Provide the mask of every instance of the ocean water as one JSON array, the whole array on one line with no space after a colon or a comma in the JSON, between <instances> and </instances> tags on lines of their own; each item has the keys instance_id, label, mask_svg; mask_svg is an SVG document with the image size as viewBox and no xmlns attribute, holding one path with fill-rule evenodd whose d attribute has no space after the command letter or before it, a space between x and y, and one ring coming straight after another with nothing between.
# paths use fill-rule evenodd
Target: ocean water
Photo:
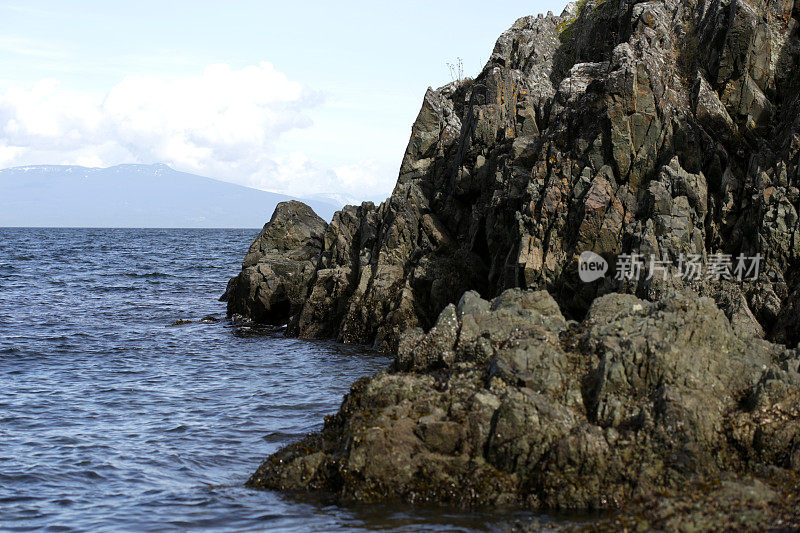
<instances>
[{"instance_id":1,"label":"ocean water","mask_svg":"<svg viewBox=\"0 0 800 533\"><path fill-rule=\"evenodd\" d=\"M267 454L321 426L323 415L335 412L352 381L386 367L390 360L366 348L284 338L280 332L240 329L226 320L224 304L218 301L228 278L239 270L244 253L258 230L46 229L0 228L0 531L116 531L215 530L228 531L486 531L503 530L528 514L480 512L462 513L433 508L394 506L338 506L330 497L291 495L247 489L242 485Z\"/></svg>"}]
</instances>

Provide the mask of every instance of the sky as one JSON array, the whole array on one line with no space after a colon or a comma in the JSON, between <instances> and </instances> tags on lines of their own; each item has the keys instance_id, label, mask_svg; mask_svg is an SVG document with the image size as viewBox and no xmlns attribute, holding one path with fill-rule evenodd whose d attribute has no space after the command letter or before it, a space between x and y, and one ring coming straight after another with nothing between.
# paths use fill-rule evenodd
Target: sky
<instances>
[{"instance_id":1,"label":"sky","mask_svg":"<svg viewBox=\"0 0 800 533\"><path fill-rule=\"evenodd\" d=\"M494 6L485 2L440 0L393 3L360 2L186 1L0 0L0 168L31 165L57 164L105 167L123 163L166 164L178 170L302 198L317 194L339 195L349 200L381 200L391 193L410 132L426 89L452 81L449 65L461 57L465 77L477 75L486 61L498 36L520 17L550 11L560 13L566 2L549 0L509 1Z\"/></svg>"}]
</instances>

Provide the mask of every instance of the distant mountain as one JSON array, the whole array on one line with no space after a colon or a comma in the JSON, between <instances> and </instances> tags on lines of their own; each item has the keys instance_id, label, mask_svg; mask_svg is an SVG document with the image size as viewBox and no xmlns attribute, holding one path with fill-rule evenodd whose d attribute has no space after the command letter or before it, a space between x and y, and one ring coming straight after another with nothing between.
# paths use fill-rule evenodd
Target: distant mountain
<instances>
[{"instance_id":1,"label":"distant mountain","mask_svg":"<svg viewBox=\"0 0 800 533\"><path fill-rule=\"evenodd\" d=\"M163 164L153 165L121 165L103 169L74 166L29 166L0 170L0 226L79 227L260 227L269 219L277 203L294 198L177 171ZM333 200L312 199L305 202L322 218L329 220L340 206Z\"/></svg>"}]
</instances>

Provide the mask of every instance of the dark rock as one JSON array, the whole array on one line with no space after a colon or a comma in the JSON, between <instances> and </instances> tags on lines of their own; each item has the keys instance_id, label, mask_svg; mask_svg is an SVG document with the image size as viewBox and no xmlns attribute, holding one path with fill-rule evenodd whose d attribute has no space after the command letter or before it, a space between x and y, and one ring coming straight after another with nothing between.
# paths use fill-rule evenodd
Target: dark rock
<instances>
[{"instance_id":1,"label":"dark rock","mask_svg":"<svg viewBox=\"0 0 800 533\"><path fill-rule=\"evenodd\" d=\"M714 519L748 530L758 524L796 524L797 485L789 481L800 466L800 355L763 339L795 346L800 339L800 44L797 6L785 1L654 0L650 2L587 0L557 16L521 18L499 38L481 74L426 92L391 197L380 205L347 206L330 223L291 313L289 334L379 345L397 354L391 371L358 381L323 430L272 455L250 479L249 485L284 490L326 490L346 501L431 501L465 506L514 505L537 509L608 510L627 505L642 518L634 527L673 529L675 512L691 516L696 529L713 529ZM674 267L649 277L646 270L584 283L578 276L579 256L588 250L617 266L632 253L676 264L695 255L701 263L761 255L760 269L737 280L722 276L680 277ZM752 515L734 516L736 500ZM703 493L703 479L716 482Z\"/></svg>"},{"instance_id":2,"label":"dark rock","mask_svg":"<svg viewBox=\"0 0 800 533\"><path fill-rule=\"evenodd\" d=\"M278 204L272 217L251 245L242 265L242 272L230 280L226 291L221 299L227 302L228 317L239 315L260 323L281 325L287 323L290 317L299 311L306 298L307 285L314 274L322 244L322 240L327 224L302 202L290 201Z\"/></svg>"},{"instance_id":3,"label":"dark rock","mask_svg":"<svg viewBox=\"0 0 800 533\"><path fill-rule=\"evenodd\" d=\"M510 289L488 303L473 293L464 294L459 307L447 306L429 333L411 329L401 340L395 370L358 381L352 388L337 414L327 418L323 430L277 452L248 481L251 486L285 490L327 490L347 501L435 501L464 506L513 505L542 510L612 510L639 498L678 492L688 484L730 474L759 477L763 467L788 476L800 464L800 354L750 336L740 337L712 299L678 293L653 303L628 295L611 294L595 300L582 324L566 322L554 300L545 292Z\"/></svg>"},{"instance_id":4,"label":"dark rock","mask_svg":"<svg viewBox=\"0 0 800 533\"><path fill-rule=\"evenodd\" d=\"M221 320L213 315L208 315L196 322L202 324L207 324L219 322ZM174 322L168 325L167 327L172 327L186 325L194 323L192 320L183 319L179 319Z\"/></svg>"},{"instance_id":5,"label":"dark rock","mask_svg":"<svg viewBox=\"0 0 800 533\"><path fill-rule=\"evenodd\" d=\"M725 475L691 483L680 490L649 499L640 498L626 509L594 523L571 527L557 528L563 531L609 531L730 531L745 532L778 531L787 532L800 530L800 495L796 473L770 469L762 473L762 477ZM520 531L534 531L521 528Z\"/></svg>"},{"instance_id":6,"label":"dark rock","mask_svg":"<svg viewBox=\"0 0 800 533\"><path fill-rule=\"evenodd\" d=\"M623 291L652 300L684 287L715 299L740 330L795 345L800 338L798 210L800 203L800 51L796 7L785 1L658 0L651 2L585 0L557 16L521 18L499 38L488 62L480 74L426 93L403 159L396 187L386 203L344 208L326 230L315 272L290 306L300 308L288 328L291 335L335 337L344 342L373 343L394 350L402 332L412 327L431 328L440 312L470 289L491 298L512 287L547 289L570 318L581 318L597 295ZM685 280L675 276L647 278L645 270L630 279L615 279L613 266L604 280L583 284L577 277L577 256L588 249L617 264L622 254L639 253L677 263L682 255L697 254L706 265L713 254L763 256L758 275L737 283L737 295L723 279ZM285 305L286 298L270 301L278 289L267 289L260 298L250 294L257 282L244 273L238 279L237 301L264 300L257 305L238 305L233 311L262 320L272 315L261 310ZM265 268L283 261L278 253L259 262Z\"/></svg>"}]
</instances>

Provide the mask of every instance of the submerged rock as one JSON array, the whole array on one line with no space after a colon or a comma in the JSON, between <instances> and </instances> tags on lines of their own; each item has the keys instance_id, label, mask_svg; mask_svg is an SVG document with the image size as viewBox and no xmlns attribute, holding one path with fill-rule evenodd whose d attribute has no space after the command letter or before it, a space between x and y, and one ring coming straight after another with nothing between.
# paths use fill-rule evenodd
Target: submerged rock
<instances>
[{"instance_id":1,"label":"submerged rock","mask_svg":"<svg viewBox=\"0 0 800 533\"><path fill-rule=\"evenodd\" d=\"M299 201L289 201L278 204L271 218L251 245L242 265L242 272L230 280L226 291L221 299L227 302L228 317L239 315L259 323L285 325L293 314L297 313L305 301L307 284L314 274L318 256L322 248L322 238L327 225L311 208Z\"/></svg>"}]
</instances>

